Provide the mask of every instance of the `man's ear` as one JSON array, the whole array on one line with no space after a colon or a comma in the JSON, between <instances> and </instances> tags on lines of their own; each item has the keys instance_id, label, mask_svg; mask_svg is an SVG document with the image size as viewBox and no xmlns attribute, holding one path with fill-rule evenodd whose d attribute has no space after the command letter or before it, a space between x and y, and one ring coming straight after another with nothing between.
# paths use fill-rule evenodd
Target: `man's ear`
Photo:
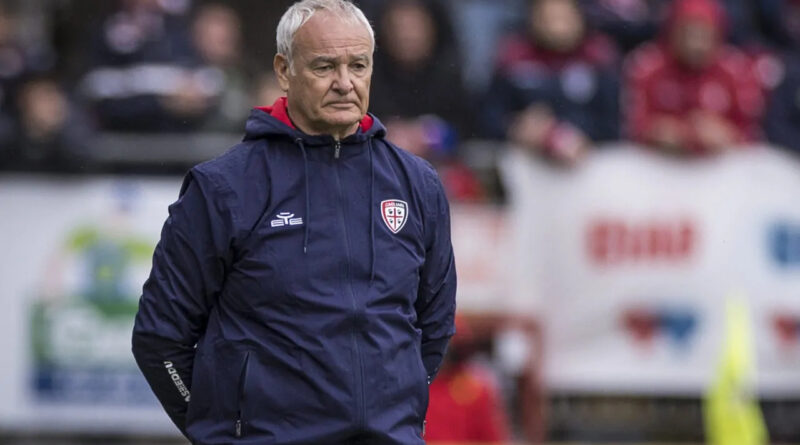
<instances>
[{"instance_id":1,"label":"man's ear","mask_svg":"<svg viewBox=\"0 0 800 445\"><path fill-rule=\"evenodd\" d=\"M273 61L273 65L274 71L280 87L283 92L288 92L289 86L289 79L290 73L289 62L285 55L281 54L276 54Z\"/></svg>"}]
</instances>

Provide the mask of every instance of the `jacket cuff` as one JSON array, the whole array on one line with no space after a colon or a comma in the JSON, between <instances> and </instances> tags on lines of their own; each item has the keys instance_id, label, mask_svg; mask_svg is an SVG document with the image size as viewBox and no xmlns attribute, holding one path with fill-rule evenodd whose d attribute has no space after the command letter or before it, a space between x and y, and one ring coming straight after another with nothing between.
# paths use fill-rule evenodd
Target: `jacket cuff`
<instances>
[{"instance_id":1,"label":"jacket cuff","mask_svg":"<svg viewBox=\"0 0 800 445\"><path fill-rule=\"evenodd\" d=\"M428 378L429 385L434 379L439 370L441 364L450 338L444 338L425 342L422 344L422 359Z\"/></svg>"}]
</instances>

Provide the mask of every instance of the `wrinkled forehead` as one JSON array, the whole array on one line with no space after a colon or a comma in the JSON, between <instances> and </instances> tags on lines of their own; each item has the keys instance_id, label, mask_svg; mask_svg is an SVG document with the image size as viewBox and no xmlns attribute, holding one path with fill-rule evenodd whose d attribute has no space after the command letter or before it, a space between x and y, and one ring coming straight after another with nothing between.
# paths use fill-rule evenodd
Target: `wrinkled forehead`
<instances>
[{"instance_id":1,"label":"wrinkled forehead","mask_svg":"<svg viewBox=\"0 0 800 445\"><path fill-rule=\"evenodd\" d=\"M357 18L338 15L327 11L318 11L298 29L294 37L293 48L296 54L304 58L346 53L350 54L367 55L370 59L374 50L374 45L371 36L364 23L360 22Z\"/></svg>"}]
</instances>

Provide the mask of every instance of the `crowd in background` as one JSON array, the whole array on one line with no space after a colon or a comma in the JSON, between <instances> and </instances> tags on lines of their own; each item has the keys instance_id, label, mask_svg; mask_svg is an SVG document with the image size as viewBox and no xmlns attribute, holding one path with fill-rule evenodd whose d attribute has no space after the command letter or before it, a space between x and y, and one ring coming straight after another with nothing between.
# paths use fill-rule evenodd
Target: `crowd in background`
<instances>
[{"instance_id":1,"label":"crowd in background","mask_svg":"<svg viewBox=\"0 0 800 445\"><path fill-rule=\"evenodd\" d=\"M361 0L360 4L375 26L377 42L370 108L388 127L391 140L437 165L453 200L480 201L492 198L460 152L464 141L477 139L511 143L564 167L579 163L586 153L608 141L631 140L674 155L696 157L764 142L800 152L800 1L789 0ZM215 2L196 0L38 1L36 15L21 1L0 1L0 170L79 170L92 163L85 146L96 134L113 132L156 133L240 132L251 107L272 103L281 93L271 73L275 23L288 2Z\"/></svg>"},{"instance_id":2,"label":"crowd in background","mask_svg":"<svg viewBox=\"0 0 800 445\"><path fill-rule=\"evenodd\" d=\"M481 203L498 197L464 152L465 141L482 140L481 149L499 151L510 145L565 168L577 165L591 151L620 140L629 140L674 157L695 158L767 144L800 154L800 0L363 0L358 1L375 27L377 45L369 108L388 128L388 139L434 163L452 200ZM98 135L121 134L165 135L214 133L241 134L252 107L271 104L283 94L272 73L275 24L291 0L113 0L0 0L0 171L95 172L89 145ZM510 416L505 412L496 380L468 360L476 348L468 327L461 326L441 374L431 388L430 439L502 441L512 436Z\"/></svg>"}]
</instances>

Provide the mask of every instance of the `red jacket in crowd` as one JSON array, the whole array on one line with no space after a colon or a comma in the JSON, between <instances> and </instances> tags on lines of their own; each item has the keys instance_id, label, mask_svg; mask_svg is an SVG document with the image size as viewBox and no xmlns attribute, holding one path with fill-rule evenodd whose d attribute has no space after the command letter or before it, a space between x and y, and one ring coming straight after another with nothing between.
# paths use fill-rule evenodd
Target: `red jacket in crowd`
<instances>
[{"instance_id":1,"label":"red jacket in crowd","mask_svg":"<svg viewBox=\"0 0 800 445\"><path fill-rule=\"evenodd\" d=\"M507 416L497 385L489 372L476 366L464 363L449 367L444 367L429 388L430 400L427 416L426 440L433 442L439 441L456 442L506 443L510 439Z\"/></svg>"},{"instance_id":2,"label":"red jacket in crowd","mask_svg":"<svg viewBox=\"0 0 800 445\"><path fill-rule=\"evenodd\" d=\"M677 0L672 5L660 40L644 45L632 53L626 64L626 122L629 138L643 143L663 146L673 144L690 153L704 153L718 150L728 145L750 141L760 136L760 122L764 107L763 89L753 70L753 62L742 52L724 43L725 17L722 8L713 0ZM714 46L704 64L691 66L678 55L674 45L674 33L689 21L709 24L714 31Z\"/></svg>"}]
</instances>

